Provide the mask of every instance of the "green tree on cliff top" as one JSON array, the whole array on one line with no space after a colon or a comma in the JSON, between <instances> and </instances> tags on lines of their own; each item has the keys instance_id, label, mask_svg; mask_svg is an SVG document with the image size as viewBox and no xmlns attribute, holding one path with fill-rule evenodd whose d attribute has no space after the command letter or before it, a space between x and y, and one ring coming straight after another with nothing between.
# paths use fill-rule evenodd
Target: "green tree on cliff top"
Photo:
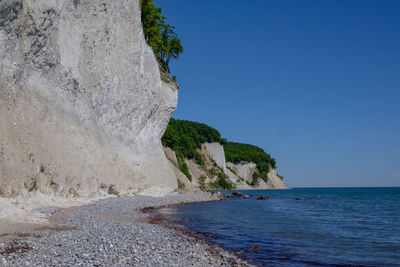
<instances>
[{"instance_id":1,"label":"green tree on cliff top","mask_svg":"<svg viewBox=\"0 0 400 267\"><path fill-rule=\"evenodd\" d=\"M142 12L141 17L145 39L147 43L153 50L163 70L170 74L169 63L172 58L177 59L182 52L183 52L183 48L180 40L177 35L174 31L174 27L170 25L165 22L166 16L162 15L162 7L155 7L153 0L141 0L141 8Z\"/></svg>"}]
</instances>

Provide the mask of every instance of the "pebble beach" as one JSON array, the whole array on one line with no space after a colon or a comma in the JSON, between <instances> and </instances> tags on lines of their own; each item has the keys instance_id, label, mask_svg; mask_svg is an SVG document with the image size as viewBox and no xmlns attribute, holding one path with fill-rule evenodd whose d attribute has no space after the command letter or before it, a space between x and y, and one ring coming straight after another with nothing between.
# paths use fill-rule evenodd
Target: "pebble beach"
<instances>
[{"instance_id":1,"label":"pebble beach","mask_svg":"<svg viewBox=\"0 0 400 267\"><path fill-rule=\"evenodd\" d=\"M176 228L152 221L150 212L143 212L159 207L188 203L220 200L217 196L206 193L197 193L195 194L174 194L163 197L137 196L117 198L109 198L97 201L88 205L77 207L68 211L46 208L39 210L51 217L60 216L56 227L57 231L50 231L39 234L21 234L19 238L0 243L0 266L250 266L232 254L217 247L213 247L194 235L188 235Z\"/></svg>"}]
</instances>

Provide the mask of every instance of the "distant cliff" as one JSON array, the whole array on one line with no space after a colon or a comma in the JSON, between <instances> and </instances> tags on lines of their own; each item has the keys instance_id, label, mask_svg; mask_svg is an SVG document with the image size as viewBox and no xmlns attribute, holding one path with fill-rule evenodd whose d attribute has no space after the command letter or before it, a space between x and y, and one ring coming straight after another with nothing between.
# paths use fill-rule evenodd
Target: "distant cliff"
<instances>
[{"instance_id":1,"label":"distant cliff","mask_svg":"<svg viewBox=\"0 0 400 267\"><path fill-rule=\"evenodd\" d=\"M276 161L268 154L264 152L261 148L251 145L238 143L228 142L222 138L220 133L215 129L205 124L194 122L181 120L171 119L164 135L162 141L166 155L174 169L179 181L180 189L191 191L198 189L204 190L211 189L283 189L287 187L283 180L283 178L276 173Z\"/></svg>"},{"instance_id":2,"label":"distant cliff","mask_svg":"<svg viewBox=\"0 0 400 267\"><path fill-rule=\"evenodd\" d=\"M172 113L176 108L178 90L176 84L160 77L159 67L152 50L145 42L141 21L139 0L126 1L122 0L109 1L103 0L80 1L64 0L55 1L41 0L2 0L0 6L0 197L27 196L38 193L57 196L76 197L143 192L153 194L163 194L177 189L177 179L164 154L160 141Z\"/></svg>"}]
</instances>

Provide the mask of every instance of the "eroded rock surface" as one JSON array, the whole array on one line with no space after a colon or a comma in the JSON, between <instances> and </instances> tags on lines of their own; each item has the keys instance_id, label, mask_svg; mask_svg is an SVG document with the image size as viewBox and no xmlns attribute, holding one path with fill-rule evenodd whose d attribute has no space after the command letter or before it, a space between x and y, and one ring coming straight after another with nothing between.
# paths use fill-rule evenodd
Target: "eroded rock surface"
<instances>
[{"instance_id":1,"label":"eroded rock surface","mask_svg":"<svg viewBox=\"0 0 400 267\"><path fill-rule=\"evenodd\" d=\"M152 51L145 42L141 26L139 0L126 1L122 0L109 1L103 0L80 1L72 0L2 0L0 7L0 196L7 197L26 195L34 192L67 196L92 196L102 192L117 192L121 194L128 192L146 192L152 194L163 194L177 188L177 179L164 154L160 140L170 117L177 104L177 89L175 85L161 80L158 65Z\"/></svg>"},{"instance_id":2,"label":"eroded rock surface","mask_svg":"<svg viewBox=\"0 0 400 267\"><path fill-rule=\"evenodd\" d=\"M225 159L225 155L223 146L219 143L206 143L205 145L207 150L211 157L215 162L219 168L220 168L226 173L227 168L226 167Z\"/></svg>"}]
</instances>

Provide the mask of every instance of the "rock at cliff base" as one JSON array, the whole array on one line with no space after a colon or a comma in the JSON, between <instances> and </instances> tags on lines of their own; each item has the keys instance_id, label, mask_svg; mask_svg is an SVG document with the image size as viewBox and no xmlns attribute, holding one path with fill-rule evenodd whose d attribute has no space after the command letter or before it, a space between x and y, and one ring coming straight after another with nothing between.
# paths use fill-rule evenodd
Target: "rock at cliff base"
<instances>
[{"instance_id":1,"label":"rock at cliff base","mask_svg":"<svg viewBox=\"0 0 400 267\"><path fill-rule=\"evenodd\" d=\"M243 195L241 192L237 191L236 191L231 194L234 196L235 196L239 197Z\"/></svg>"}]
</instances>

